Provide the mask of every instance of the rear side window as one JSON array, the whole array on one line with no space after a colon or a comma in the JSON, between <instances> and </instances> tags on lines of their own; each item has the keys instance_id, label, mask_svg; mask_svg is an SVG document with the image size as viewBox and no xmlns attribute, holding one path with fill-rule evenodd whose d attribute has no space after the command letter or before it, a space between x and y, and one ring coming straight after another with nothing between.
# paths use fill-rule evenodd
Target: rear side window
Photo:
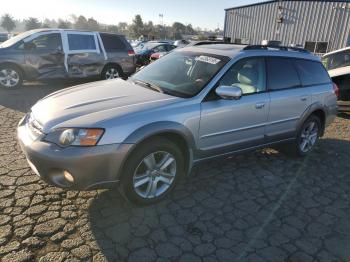
<instances>
[{"instance_id":1,"label":"rear side window","mask_svg":"<svg viewBox=\"0 0 350 262\"><path fill-rule=\"evenodd\" d=\"M176 48L177 47L173 45L169 45L166 47L167 51L170 51Z\"/></svg>"},{"instance_id":2,"label":"rear side window","mask_svg":"<svg viewBox=\"0 0 350 262\"><path fill-rule=\"evenodd\" d=\"M95 39L93 34L68 34L68 39L69 49L73 51L74 50L96 50L96 46Z\"/></svg>"},{"instance_id":3,"label":"rear side window","mask_svg":"<svg viewBox=\"0 0 350 262\"><path fill-rule=\"evenodd\" d=\"M161 45L157 46L153 49L155 53L156 52L166 52L167 50L165 45Z\"/></svg>"},{"instance_id":4,"label":"rear side window","mask_svg":"<svg viewBox=\"0 0 350 262\"><path fill-rule=\"evenodd\" d=\"M126 48L123 40L121 37L121 36L110 34L100 34L102 40L104 45L104 47L107 52L111 52L125 49Z\"/></svg>"},{"instance_id":5,"label":"rear side window","mask_svg":"<svg viewBox=\"0 0 350 262\"><path fill-rule=\"evenodd\" d=\"M297 72L291 60L287 58L282 58L267 58L267 66L268 88L270 90L279 90L297 87L301 85Z\"/></svg>"},{"instance_id":6,"label":"rear side window","mask_svg":"<svg viewBox=\"0 0 350 262\"><path fill-rule=\"evenodd\" d=\"M313 61L301 60L295 60L295 62L294 62L301 80L303 86L314 85L321 84L330 83L330 79L325 69L322 65L321 63Z\"/></svg>"}]
</instances>

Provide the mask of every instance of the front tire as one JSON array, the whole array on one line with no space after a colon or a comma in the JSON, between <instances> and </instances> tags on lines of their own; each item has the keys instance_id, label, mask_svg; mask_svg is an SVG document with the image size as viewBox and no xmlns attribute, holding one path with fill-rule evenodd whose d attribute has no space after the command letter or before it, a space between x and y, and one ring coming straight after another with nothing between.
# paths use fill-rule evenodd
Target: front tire
<instances>
[{"instance_id":1,"label":"front tire","mask_svg":"<svg viewBox=\"0 0 350 262\"><path fill-rule=\"evenodd\" d=\"M6 66L0 66L0 87L8 89L17 89L21 87L23 82L23 75L21 71L21 70L14 66L8 65L4 65Z\"/></svg>"},{"instance_id":2,"label":"front tire","mask_svg":"<svg viewBox=\"0 0 350 262\"><path fill-rule=\"evenodd\" d=\"M130 201L136 204L142 205L146 205L158 202L169 194L176 184L184 172L184 159L180 149L173 143L169 140L164 138L157 138L145 142L135 149L128 159L122 174L120 189L122 194Z\"/></svg>"}]
</instances>

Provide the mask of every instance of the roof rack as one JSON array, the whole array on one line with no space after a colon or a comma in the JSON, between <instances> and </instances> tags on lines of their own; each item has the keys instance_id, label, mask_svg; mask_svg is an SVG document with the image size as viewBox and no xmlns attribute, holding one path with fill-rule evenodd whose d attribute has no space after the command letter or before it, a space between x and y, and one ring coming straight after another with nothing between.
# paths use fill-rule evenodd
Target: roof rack
<instances>
[{"instance_id":1,"label":"roof rack","mask_svg":"<svg viewBox=\"0 0 350 262\"><path fill-rule=\"evenodd\" d=\"M245 47L244 46L243 50L271 50L275 49L283 51L293 51L305 53L310 53L309 51L302 48L292 47L283 46L273 45L249 45Z\"/></svg>"}]
</instances>

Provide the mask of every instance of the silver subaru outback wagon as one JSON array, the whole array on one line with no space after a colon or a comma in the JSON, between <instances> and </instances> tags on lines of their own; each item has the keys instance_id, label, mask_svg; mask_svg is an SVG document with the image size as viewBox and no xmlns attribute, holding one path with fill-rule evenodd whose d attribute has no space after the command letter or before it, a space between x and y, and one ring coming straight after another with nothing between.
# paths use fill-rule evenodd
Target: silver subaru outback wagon
<instances>
[{"instance_id":1,"label":"silver subaru outback wagon","mask_svg":"<svg viewBox=\"0 0 350 262\"><path fill-rule=\"evenodd\" d=\"M33 171L47 182L59 187L82 190L108 187L116 183L126 199L139 204L148 204L160 200L170 192L182 176L190 173L192 167L204 160L279 143L285 143L289 150L300 156L304 156L311 152L325 128L335 118L337 110L335 86L318 58L303 50L257 46L239 46L220 44L196 47L183 48L168 55L138 72L126 81L121 79L96 82L69 88L51 94L37 102L20 122L18 128L19 142Z\"/></svg>"}]
</instances>

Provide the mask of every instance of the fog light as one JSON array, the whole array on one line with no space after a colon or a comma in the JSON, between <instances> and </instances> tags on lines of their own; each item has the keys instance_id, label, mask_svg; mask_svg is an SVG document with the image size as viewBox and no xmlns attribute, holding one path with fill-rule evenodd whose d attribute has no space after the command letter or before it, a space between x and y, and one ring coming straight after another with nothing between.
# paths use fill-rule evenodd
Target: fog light
<instances>
[{"instance_id":1,"label":"fog light","mask_svg":"<svg viewBox=\"0 0 350 262\"><path fill-rule=\"evenodd\" d=\"M64 177L68 182L73 183L74 183L74 179L72 175L67 171L65 171L63 172L64 176Z\"/></svg>"}]
</instances>

